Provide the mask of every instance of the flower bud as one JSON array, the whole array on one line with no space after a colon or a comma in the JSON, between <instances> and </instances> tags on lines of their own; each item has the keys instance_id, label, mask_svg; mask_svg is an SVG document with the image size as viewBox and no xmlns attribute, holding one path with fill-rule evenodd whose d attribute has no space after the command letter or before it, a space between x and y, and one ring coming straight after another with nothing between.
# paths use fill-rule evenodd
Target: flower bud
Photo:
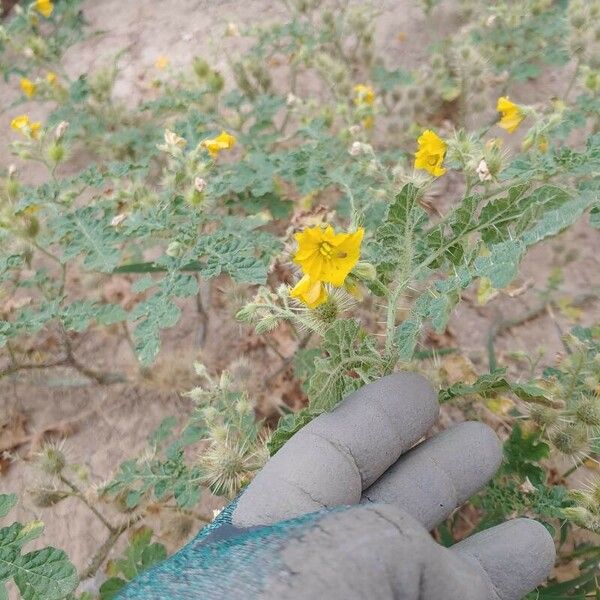
<instances>
[{"instance_id":1,"label":"flower bud","mask_svg":"<svg viewBox=\"0 0 600 600\"><path fill-rule=\"evenodd\" d=\"M364 261L359 261L355 266L352 271L352 272L356 277L365 281L373 281L376 279L377 275L376 269L374 265L368 262Z\"/></svg>"},{"instance_id":2,"label":"flower bud","mask_svg":"<svg viewBox=\"0 0 600 600\"><path fill-rule=\"evenodd\" d=\"M255 328L256 334L262 335L268 333L277 327L280 321L275 317L270 315L264 317L256 324Z\"/></svg>"},{"instance_id":3,"label":"flower bud","mask_svg":"<svg viewBox=\"0 0 600 600\"><path fill-rule=\"evenodd\" d=\"M195 190L199 193L202 193L206 187L207 183L204 179L200 177L196 177L194 181L194 186Z\"/></svg>"},{"instance_id":4,"label":"flower bud","mask_svg":"<svg viewBox=\"0 0 600 600\"><path fill-rule=\"evenodd\" d=\"M62 120L56 128L55 131L55 138L57 141L61 140L64 135L68 129L69 127L69 122Z\"/></svg>"},{"instance_id":5,"label":"flower bud","mask_svg":"<svg viewBox=\"0 0 600 600\"><path fill-rule=\"evenodd\" d=\"M181 243L177 241L173 241L168 245L166 252L167 256L174 258L179 258L184 255L185 250Z\"/></svg>"},{"instance_id":6,"label":"flower bud","mask_svg":"<svg viewBox=\"0 0 600 600\"><path fill-rule=\"evenodd\" d=\"M255 303L250 303L240 309L235 315L235 319L242 322L249 323L252 321L258 307Z\"/></svg>"},{"instance_id":7,"label":"flower bud","mask_svg":"<svg viewBox=\"0 0 600 600\"><path fill-rule=\"evenodd\" d=\"M117 227L127 218L127 214L123 213L116 215L111 221L111 226L116 227Z\"/></svg>"},{"instance_id":8,"label":"flower bud","mask_svg":"<svg viewBox=\"0 0 600 600\"><path fill-rule=\"evenodd\" d=\"M169 146L175 146L182 149L186 146L187 142L186 140L175 133L169 129L165 129L164 136L165 143Z\"/></svg>"},{"instance_id":9,"label":"flower bud","mask_svg":"<svg viewBox=\"0 0 600 600\"><path fill-rule=\"evenodd\" d=\"M240 32L238 27L236 23L231 22L227 24L225 35L229 37L240 37Z\"/></svg>"},{"instance_id":10,"label":"flower bud","mask_svg":"<svg viewBox=\"0 0 600 600\"><path fill-rule=\"evenodd\" d=\"M362 148L362 143L357 141L354 141L348 152L351 156L355 157L361 154Z\"/></svg>"},{"instance_id":11,"label":"flower bud","mask_svg":"<svg viewBox=\"0 0 600 600\"><path fill-rule=\"evenodd\" d=\"M479 163L476 172L481 182L482 181L491 181L492 177L485 159L482 159Z\"/></svg>"}]
</instances>

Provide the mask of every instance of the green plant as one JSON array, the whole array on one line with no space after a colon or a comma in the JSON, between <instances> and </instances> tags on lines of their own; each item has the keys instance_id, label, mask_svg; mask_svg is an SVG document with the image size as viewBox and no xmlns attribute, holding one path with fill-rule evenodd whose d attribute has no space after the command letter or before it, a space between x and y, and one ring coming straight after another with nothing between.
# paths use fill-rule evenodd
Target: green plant
<instances>
[{"instance_id":1,"label":"green plant","mask_svg":"<svg viewBox=\"0 0 600 600\"><path fill-rule=\"evenodd\" d=\"M496 353L495 341L502 332L547 312L583 310L598 297L595 287L576 299L561 296L561 272L577 258L562 256L536 296L540 303L521 316L489 322L487 372L482 362L453 379L444 375L444 355L469 365L462 347L450 347L441 338L463 300L485 305L512 294L526 254L582 220L600 228L600 143L597 2L534 0L493 4L461 1L465 26L444 39L433 37L428 56L416 69L378 54L376 9L344 2L288 1L285 21L244 29L230 23L223 36L246 35L254 40L243 56L228 55L229 73L221 72L198 56L181 73L166 68L169 60L160 56L151 96L132 109L114 98L114 87L126 54L121 52L99 69L71 80L59 64L65 49L85 34L85 21L75 0L65 0L41 11L33 4L16 11L0 31L1 67L6 80L23 91L19 101L37 99L50 111L44 120L15 114L10 148L16 160L0 174L0 345L6 348L0 378L24 377L28 371L60 367L74 369L96 385L138 381L135 369L102 371L81 348L86 336L115 336L127 343L144 376L152 376L164 329L179 327L183 310L193 304L195 325L214 317L207 307L214 296L237 315L281 361L264 374L263 388L247 389L248 368L235 359L224 369L195 365L202 385L189 392L187 413L167 418L150 438L146 452L125 462L97 491L77 476L61 445L45 445L37 461L46 479L30 492L36 506L48 508L69 497L82 501L107 530L107 536L79 577L85 581L105 568L109 578L97 592L107 599L136 574L166 554L147 526L151 515L168 520L180 544L197 526L213 520L201 507L209 493L231 500L296 431L364 384L399 369L421 370L438 382L440 402L465 417L490 419L505 441L505 462L491 485L468 505L474 528L482 529L516 513L543 520L556 537L562 562L579 566L576 578L539 589L539 597L555 598L590 592L598 575L598 545L581 546L574 526L597 531L595 494L569 491L571 475L600 453L597 436L600 425L597 327L576 327L562 338L564 357ZM561 67L567 74L557 96L535 104L517 101L515 83ZM305 405L293 412L282 399L269 414L258 401L291 366ZM459 512L436 532L441 540L453 541L464 535L465 512ZM107 562L108 552L126 532L133 532L123 559ZM43 170L43 182L31 185L26 167L34 163ZM421 2L431 24L444 2ZM126 290L120 297L105 291L115 281ZM84 166L75 159L83 148L91 158ZM278 350L277 335L286 340L287 351ZM103 503L119 512L109 520Z\"/></svg>"},{"instance_id":2,"label":"green plant","mask_svg":"<svg viewBox=\"0 0 600 600\"><path fill-rule=\"evenodd\" d=\"M0 573L0 597L8 598L5 582L12 579L24 598L42 598L50 600L60 600L74 590L77 584L77 576L74 568L63 551L49 546L22 554L23 546L42 535L44 527L40 521L32 521L26 524L15 522L12 525L0 528L0 558L2 566ZM0 517L5 517L18 501L14 494L1 494L0 499Z\"/></svg>"}]
</instances>

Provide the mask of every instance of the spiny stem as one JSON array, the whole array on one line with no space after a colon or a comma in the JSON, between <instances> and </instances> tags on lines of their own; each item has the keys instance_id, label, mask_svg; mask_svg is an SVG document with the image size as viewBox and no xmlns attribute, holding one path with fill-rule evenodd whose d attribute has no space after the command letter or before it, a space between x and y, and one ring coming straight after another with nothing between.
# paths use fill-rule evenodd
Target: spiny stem
<instances>
[{"instance_id":1,"label":"spiny stem","mask_svg":"<svg viewBox=\"0 0 600 600\"><path fill-rule=\"evenodd\" d=\"M88 566L80 575L80 581L94 576L103 563L107 556L122 534L130 527L143 518L141 514L128 521L120 525L111 532L105 542L100 547L91 560Z\"/></svg>"},{"instance_id":2,"label":"spiny stem","mask_svg":"<svg viewBox=\"0 0 600 600\"><path fill-rule=\"evenodd\" d=\"M75 493L76 497L80 499L90 510L103 524L111 533L114 533L117 529L110 523L106 519L87 499L84 494L77 485L72 482L68 479L62 474L59 477L60 481L66 485Z\"/></svg>"}]
</instances>

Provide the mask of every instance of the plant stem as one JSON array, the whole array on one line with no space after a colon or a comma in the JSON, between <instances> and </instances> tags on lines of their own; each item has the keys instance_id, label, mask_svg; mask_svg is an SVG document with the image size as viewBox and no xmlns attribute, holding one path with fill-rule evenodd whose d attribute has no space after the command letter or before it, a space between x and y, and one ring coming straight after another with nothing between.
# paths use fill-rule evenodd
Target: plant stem
<instances>
[{"instance_id":1,"label":"plant stem","mask_svg":"<svg viewBox=\"0 0 600 600\"><path fill-rule=\"evenodd\" d=\"M65 477L63 474L60 474L59 478L61 482L68 486L75 494L90 510L103 524L112 534L118 529L111 525L106 519L85 497L85 496L78 486Z\"/></svg>"},{"instance_id":2,"label":"plant stem","mask_svg":"<svg viewBox=\"0 0 600 600\"><path fill-rule=\"evenodd\" d=\"M566 479L567 478L571 475L580 467L585 464L585 461L577 461L574 465L562 474L562 479Z\"/></svg>"},{"instance_id":3,"label":"plant stem","mask_svg":"<svg viewBox=\"0 0 600 600\"><path fill-rule=\"evenodd\" d=\"M94 576L101 566L111 550L118 540L121 535L131 526L143 518L143 515L137 515L136 517L120 525L111 532L105 542L100 547L90 561L88 566L80 575L80 581Z\"/></svg>"},{"instance_id":4,"label":"plant stem","mask_svg":"<svg viewBox=\"0 0 600 600\"><path fill-rule=\"evenodd\" d=\"M570 93L575 83L581 62L581 55L577 59L574 70L570 79L567 87L563 96L563 101L566 102Z\"/></svg>"}]
</instances>

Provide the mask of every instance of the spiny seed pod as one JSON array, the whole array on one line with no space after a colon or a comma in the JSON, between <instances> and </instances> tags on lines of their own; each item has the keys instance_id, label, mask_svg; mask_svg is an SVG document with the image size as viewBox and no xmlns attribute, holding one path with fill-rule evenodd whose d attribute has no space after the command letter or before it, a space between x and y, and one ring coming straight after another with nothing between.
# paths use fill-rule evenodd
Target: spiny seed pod
<instances>
[{"instance_id":1,"label":"spiny seed pod","mask_svg":"<svg viewBox=\"0 0 600 600\"><path fill-rule=\"evenodd\" d=\"M202 58L197 57L193 59L192 67L195 73L200 79L207 77L210 72L210 67L208 63Z\"/></svg>"},{"instance_id":2,"label":"spiny seed pod","mask_svg":"<svg viewBox=\"0 0 600 600\"><path fill-rule=\"evenodd\" d=\"M590 398L586 398L580 402L575 411L575 418L583 424L593 427L600 427L600 398L591 397Z\"/></svg>"},{"instance_id":3,"label":"spiny seed pod","mask_svg":"<svg viewBox=\"0 0 600 600\"><path fill-rule=\"evenodd\" d=\"M575 457L581 454L587 447L589 443L589 436L586 428L577 424L569 423L556 429L550 437L550 442L558 451L567 456Z\"/></svg>"},{"instance_id":4,"label":"spiny seed pod","mask_svg":"<svg viewBox=\"0 0 600 600\"><path fill-rule=\"evenodd\" d=\"M557 424L559 419L559 413L551 408L549 407L538 405L532 405L529 410L529 418L537 425L542 428L549 428Z\"/></svg>"},{"instance_id":5,"label":"spiny seed pod","mask_svg":"<svg viewBox=\"0 0 600 600\"><path fill-rule=\"evenodd\" d=\"M168 519L166 528L170 535L177 540L185 540L191 535L195 528L195 520L190 516L179 512Z\"/></svg>"},{"instance_id":6,"label":"spiny seed pod","mask_svg":"<svg viewBox=\"0 0 600 600\"><path fill-rule=\"evenodd\" d=\"M225 83L223 76L217 71L211 72L207 82L209 87L213 93L217 93L221 91L224 87Z\"/></svg>"},{"instance_id":7,"label":"spiny seed pod","mask_svg":"<svg viewBox=\"0 0 600 600\"><path fill-rule=\"evenodd\" d=\"M430 64L431 68L435 70L440 70L445 68L445 64L444 57L440 54L435 54L431 57Z\"/></svg>"},{"instance_id":8,"label":"spiny seed pod","mask_svg":"<svg viewBox=\"0 0 600 600\"><path fill-rule=\"evenodd\" d=\"M600 532L600 518L584 507L578 506L563 508L563 513L566 518L580 527L596 532Z\"/></svg>"},{"instance_id":9,"label":"spiny seed pod","mask_svg":"<svg viewBox=\"0 0 600 600\"><path fill-rule=\"evenodd\" d=\"M40 225L39 221L36 217L32 216L26 216L24 220L25 220L25 234L28 238L32 239L36 237L40 230Z\"/></svg>"},{"instance_id":10,"label":"spiny seed pod","mask_svg":"<svg viewBox=\"0 0 600 600\"><path fill-rule=\"evenodd\" d=\"M34 489L29 491L32 502L36 507L43 508L52 507L68 496L68 494L59 490L45 489Z\"/></svg>"},{"instance_id":11,"label":"spiny seed pod","mask_svg":"<svg viewBox=\"0 0 600 600\"><path fill-rule=\"evenodd\" d=\"M472 47L468 45L464 45L458 49L458 57L463 61L469 63L475 58L475 54Z\"/></svg>"},{"instance_id":12,"label":"spiny seed pod","mask_svg":"<svg viewBox=\"0 0 600 600\"><path fill-rule=\"evenodd\" d=\"M49 444L44 446L37 456L37 464L41 470L51 475L56 475L60 474L66 465L66 457L60 446L53 444Z\"/></svg>"},{"instance_id":13,"label":"spiny seed pod","mask_svg":"<svg viewBox=\"0 0 600 600\"><path fill-rule=\"evenodd\" d=\"M65 155L65 150L63 145L59 141L54 143L50 144L47 150L47 154L50 161L54 163L58 163L62 161Z\"/></svg>"}]
</instances>

